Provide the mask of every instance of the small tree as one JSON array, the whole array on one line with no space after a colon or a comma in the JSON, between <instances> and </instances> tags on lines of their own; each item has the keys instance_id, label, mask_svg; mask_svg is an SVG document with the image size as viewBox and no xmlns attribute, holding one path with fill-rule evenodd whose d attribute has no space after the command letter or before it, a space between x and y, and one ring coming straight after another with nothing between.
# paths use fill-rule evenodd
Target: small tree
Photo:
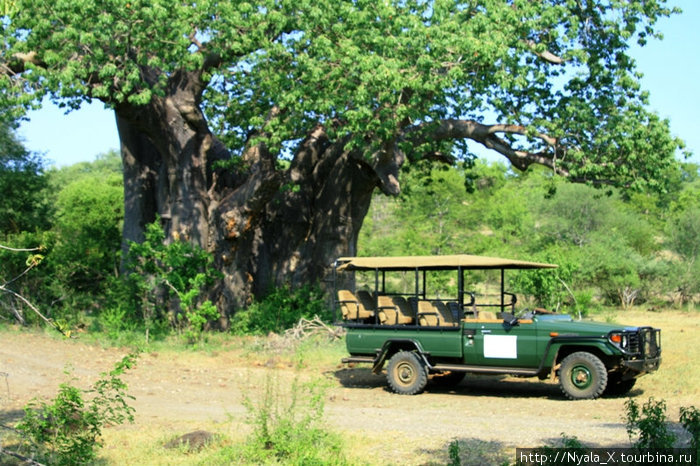
<instances>
[{"instance_id":1,"label":"small tree","mask_svg":"<svg viewBox=\"0 0 700 466\"><path fill-rule=\"evenodd\" d=\"M130 243L127 266L131 269L127 278L135 289L138 300L136 306L141 310L146 329L147 341L154 324L165 319L172 327L182 330L184 325L188 327L188 337L198 339L205 321L218 318L220 314L209 300L202 299L202 289L217 276L212 267L213 257L204 250L189 243L184 237L178 235L168 243L158 219L147 226L145 242L139 243Z\"/></svg>"}]
</instances>

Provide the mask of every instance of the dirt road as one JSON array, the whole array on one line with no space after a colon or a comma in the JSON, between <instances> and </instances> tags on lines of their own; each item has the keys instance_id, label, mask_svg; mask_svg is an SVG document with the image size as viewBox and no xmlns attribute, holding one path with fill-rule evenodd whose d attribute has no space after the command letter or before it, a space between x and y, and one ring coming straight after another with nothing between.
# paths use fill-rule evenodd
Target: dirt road
<instances>
[{"instance_id":1,"label":"dirt road","mask_svg":"<svg viewBox=\"0 0 700 466\"><path fill-rule=\"evenodd\" d=\"M561 439L562 433L573 436L589 446L628 446L628 439L622 419L624 397L574 402L565 400L555 383L515 378L468 378L453 390L432 388L417 396L400 396L387 391L384 377L374 375L364 367L348 368L338 365L317 370L302 369L302 377L323 377L329 385L325 409L325 418L328 425L338 432L367 440L360 442L375 463L421 463L446 449L450 441L458 439L476 447L492 451L512 451L517 447L538 446ZM297 372L287 364L263 363L242 359L240 352L223 350L213 354L193 352L144 353L136 366L124 379L129 384L129 393L135 397L136 421L133 428L141 426L176 433L196 429L205 422L243 422L246 412L242 402L244 396L260 390L266 373L272 371L283 385L291 381ZM127 350L115 348L104 349L79 342L54 339L43 335L2 332L0 336L0 422L6 423L21 415L21 407L34 397L53 397L59 384L67 380L64 369L70 368L76 385L87 387L125 355ZM631 394L643 398L644 383Z\"/></svg>"}]
</instances>

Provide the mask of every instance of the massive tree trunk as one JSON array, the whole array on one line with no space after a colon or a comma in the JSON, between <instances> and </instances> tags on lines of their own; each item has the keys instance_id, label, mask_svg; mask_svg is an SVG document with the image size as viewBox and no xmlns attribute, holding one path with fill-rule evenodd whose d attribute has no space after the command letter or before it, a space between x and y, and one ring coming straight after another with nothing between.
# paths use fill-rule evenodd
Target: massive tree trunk
<instances>
[{"instance_id":1,"label":"massive tree trunk","mask_svg":"<svg viewBox=\"0 0 700 466\"><path fill-rule=\"evenodd\" d=\"M316 127L300 145L288 169L280 170L276 165L276 157L261 144L246 148L239 171L214 169L214 162L228 157L226 149L211 133L192 93L180 92L161 99L153 99L147 108L121 105L116 110L124 169L125 201L124 241L142 241L145 225L160 216L167 238L183 237L214 253L216 266L224 276L212 292L219 308L227 316L246 305L253 296L262 296L273 287L289 284L293 286L322 282L328 275L332 261L338 256L355 254L358 235L375 187L380 186L388 192L397 192L396 178L403 157L395 156L374 157L374 163L358 154L344 150L345 141L329 141L322 126Z\"/></svg>"}]
</instances>

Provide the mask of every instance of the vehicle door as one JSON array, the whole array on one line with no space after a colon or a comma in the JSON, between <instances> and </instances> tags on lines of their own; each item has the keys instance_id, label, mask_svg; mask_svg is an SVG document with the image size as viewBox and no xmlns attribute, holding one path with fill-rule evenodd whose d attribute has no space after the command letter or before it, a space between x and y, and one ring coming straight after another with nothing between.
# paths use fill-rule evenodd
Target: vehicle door
<instances>
[{"instance_id":1,"label":"vehicle door","mask_svg":"<svg viewBox=\"0 0 700 466\"><path fill-rule=\"evenodd\" d=\"M503 319L498 319L493 316L484 316L474 319L464 319L462 326L464 363L468 365L507 367L537 367L540 362L537 355L537 345L536 324L531 320L518 320L516 325L507 324Z\"/></svg>"}]
</instances>

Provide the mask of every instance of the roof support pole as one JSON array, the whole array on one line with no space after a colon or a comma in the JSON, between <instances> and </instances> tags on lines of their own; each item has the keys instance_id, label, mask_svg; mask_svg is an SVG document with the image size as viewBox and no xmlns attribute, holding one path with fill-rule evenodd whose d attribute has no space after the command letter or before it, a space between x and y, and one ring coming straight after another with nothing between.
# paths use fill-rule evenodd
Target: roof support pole
<instances>
[{"instance_id":1,"label":"roof support pole","mask_svg":"<svg viewBox=\"0 0 700 466\"><path fill-rule=\"evenodd\" d=\"M505 288L505 269L501 268L501 293L500 291L501 299L501 312L505 312L505 304L504 300Z\"/></svg>"}]
</instances>

